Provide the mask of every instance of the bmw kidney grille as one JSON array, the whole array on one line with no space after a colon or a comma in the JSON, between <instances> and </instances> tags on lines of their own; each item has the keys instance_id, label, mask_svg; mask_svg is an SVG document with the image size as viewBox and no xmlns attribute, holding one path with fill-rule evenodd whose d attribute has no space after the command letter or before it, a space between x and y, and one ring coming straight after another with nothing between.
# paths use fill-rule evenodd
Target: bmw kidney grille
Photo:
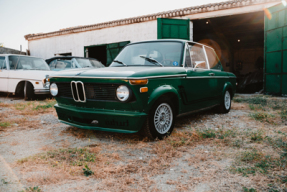
<instances>
[{"instance_id":1,"label":"bmw kidney grille","mask_svg":"<svg viewBox=\"0 0 287 192\"><path fill-rule=\"evenodd\" d=\"M86 102L86 98L85 91L84 83L80 81L72 81L71 84L71 88L73 99L77 102Z\"/></svg>"}]
</instances>

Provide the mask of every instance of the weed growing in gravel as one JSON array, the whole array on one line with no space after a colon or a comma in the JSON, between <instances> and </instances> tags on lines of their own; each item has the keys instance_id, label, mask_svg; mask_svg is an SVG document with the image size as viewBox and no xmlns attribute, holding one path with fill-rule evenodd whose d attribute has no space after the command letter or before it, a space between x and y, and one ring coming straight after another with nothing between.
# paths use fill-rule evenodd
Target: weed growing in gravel
<instances>
[{"instance_id":1,"label":"weed growing in gravel","mask_svg":"<svg viewBox=\"0 0 287 192\"><path fill-rule=\"evenodd\" d=\"M6 179L1 179L2 184L0 185L4 184L5 185L10 183L4 180Z\"/></svg>"},{"instance_id":2,"label":"weed growing in gravel","mask_svg":"<svg viewBox=\"0 0 287 192\"><path fill-rule=\"evenodd\" d=\"M279 114L280 114L282 120L287 120L287 108L286 110L282 110Z\"/></svg>"},{"instance_id":3,"label":"weed growing in gravel","mask_svg":"<svg viewBox=\"0 0 287 192\"><path fill-rule=\"evenodd\" d=\"M41 192L42 190L37 186L33 187L25 188L26 189L19 192Z\"/></svg>"},{"instance_id":4,"label":"weed growing in gravel","mask_svg":"<svg viewBox=\"0 0 287 192\"><path fill-rule=\"evenodd\" d=\"M267 98L264 96L257 96L255 97L244 97L246 98L240 97L236 97L232 100L235 102L243 103L254 104L265 106L267 105Z\"/></svg>"},{"instance_id":5,"label":"weed growing in gravel","mask_svg":"<svg viewBox=\"0 0 287 192\"><path fill-rule=\"evenodd\" d=\"M235 140L232 144L232 146L239 148L243 146L244 143L243 140L240 140L239 139Z\"/></svg>"},{"instance_id":6,"label":"weed growing in gravel","mask_svg":"<svg viewBox=\"0 0 287 192\"><path fill-rule=\"evenodd\" d=\"M203 138L213 138L224 139L228 137L230 137L235 138L236 136L236 131L234 129L230 129L226 130L220 129L215 130L211 129L207 129L205 130L197 130L198 135Z\"/></svg>"},{"instance_id":7,"label":"weed growing in gravel","mask_svg":"<svg viewBox=\"0 0 287 192\"><path fill-rule=\"evenodd\" d=\"M252 104L249 104L249 108L252 110L255 110L256 107Z\"/></svg>"},{"instance_id":8,"label":"weed growing in gravel","mask_svg":"<svg viewBox=\"0 0 287 192\"><path fill-rule=\"evenodd\" d=\"M92 153L86 148L72 148L68 149L62 149L50 151L43 155L41 158L49 161L53 166L57 166L62 163L65 162L68 164L75 166L82 166L84 163L89 162L95 162L96 158L96 154Z\"/></svg>"},{"instance_id":9,"label":"weed growing in gravel","mask_svg":"<svg viewBox=\"0 0 287 192\"><path fill-rule=\"evenodd\" d=\"M11 125L10 122L0 122L0 127L5 128L10 126Z\"/></svg>"},{"instance_id":10,"label":"weed growing in gravel","mask_svg":"<svg viewBox=\"0 0 287 192\"><path fill-rule=\"evenodd\" d=\"M56 101L54 100L44 100L46 101L42 101L24 102L17 103L11 106L13 106L15 110L14 114L24 115L38 115L41 113L46 113L51 111L53 107L56 103Z\"/></svg>"},{"instance_id":11,"label":"weed growing in gravel","mask_svg":"<svg viewBox=\"0 0 287 192\"><path fill-rule=\"evenodd\" d=\"M76 166L82 166L87 163L90 162L95 162L96 160L96 154L92 152L87 148L70 148L66 149L60 149L46 152L46 153L19 160L18 163L22 164L26 162L32 161L37 161L42 160L39 162L46 163L52 165L52 167L58 167L63 165Z\"/></svg>"},{"instance_id":12,"label":"weed growing in gravel","mask_svg":"<svg viewBox=\"0 0 287 192\"><path fill-rule=\"evenodd\" d=\"M86 165L85 164L85 168L83 168L84 175L87 177L95 173Z\"/></svg>"},{"instance_id":13,"label":"weed growing in gravel","mask_svg":"<svg viewBox=\"0 0 287 192\"><path fill-rule=\"evenodd\" d=\"M287 102L283 102L273 97L267 96L260 96L262 95L253 97L252 96L248 97L238 97L238 96L233 99L234 102L243 103L248 103L251 110L258 110L267 111L271 109L275 110L279 110L283 111L287 110Z\"/></svg>"},{"instance_id":14,"label":"weed growing in gravel","mask_svg":"<svg viewBox=\"0 0 287 192\"><path fill-rule=\"evenodd\" d=\"M251 141L255 142L259 142L263 140L263 133L260 131L256 132L251 133Z\"/></svg>"},{"instance_id":15,"label":"weed growing in gravel","mask_svg":"<svg viewBox=\"0 0 287 192\"><path fill-rule=\"evenodd\" d=\"M271 123L272 121L273 123L272 118L276 117L272 114L261 112L253 112L255 113L250 113L249 116L258 121Z\"/></svg>"},{"instance_id":16,"label":"weed growing in gravel","mask_svg":"<svg viewBox=\"0 0 287 192\"><path fill-rule=\"evenodd\" d=\"M259 161L263 156L264 155L256 150L252 150L250 151L245 151L239 154L239 159L244 162L248 162L249 163Z\"/></svg>"},{"instance_id":17,"label":"weed growing in gravel","mask_svg":"<svg viewBox=\"0 0 287 192\"><path fill-rule=\"evenodd\" d=\"M30 102L26 103L17 103L14 105L15 109L19 110L23 110L32 103Z\"/></svg>"},{"instance_id":18,"label":"weed growing in gravel","mask_svg":"<svg viewBox=\"0 0 287 192\"><path fill-rule=\"evenodd\" d=\"M54 107L54 106L56 103L56 101L52 100L53 101L48 101L47 104L41 105L43 104L40 104L33 108L33 110L46 109Z\"/></svg>"},{"instance_id":19,"label":"weed growing in gravel","mask_svg":"<svg viewBox=\"0 0 287 192\"><path fill-rule=\"evenodd\" d=\"M243 191L246 192L256 192L257 190L253 188L247 189L249 188L243 187Z\"/></svg>"},{"instance_id":20,"label":"weed growing in gravel","mask_svg":"<svg viewBox=\"0 0 287 192\"><path fill-rule=\"evenodd\" d=\"M206 129L208 130L198 131L199 135L203 138L215 138L216 137L216 133L215 130L210 129Z\"/></svg>"}]
</instances>

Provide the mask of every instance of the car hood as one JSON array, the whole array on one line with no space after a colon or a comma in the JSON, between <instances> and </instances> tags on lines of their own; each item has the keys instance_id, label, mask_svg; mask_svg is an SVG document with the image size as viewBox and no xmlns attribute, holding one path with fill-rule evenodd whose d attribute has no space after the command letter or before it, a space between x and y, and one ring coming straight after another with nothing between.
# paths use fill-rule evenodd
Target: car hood
<instances>
[{"instance_id":1,"label":"car hood","mask_svg":"<svg viewBox=\"0 0 287 192\"><path fill-rule=\"evenodd\" d=\"M54 71L46 70L47 71L43 70L10 70L9 73L9 78L14 78L26 80L36 80L40 81L44 79L46 76L47 75L51 76L55 73Z\"/></svg>"},{"instance_id":2,"label":"car hood","mask_svg":"<svg viewBox=\"0 0 287 192\"><path fill-rule=\"evenodd\" d=\"M181 67L106 67L108 68L86 69L76 69L57 72L52 76L57 77L82 77L109 78L109 79L116 78L146 78L159 76L180 75L185 75L186 73L185 69Z\"/></svg>"}]
</instances>

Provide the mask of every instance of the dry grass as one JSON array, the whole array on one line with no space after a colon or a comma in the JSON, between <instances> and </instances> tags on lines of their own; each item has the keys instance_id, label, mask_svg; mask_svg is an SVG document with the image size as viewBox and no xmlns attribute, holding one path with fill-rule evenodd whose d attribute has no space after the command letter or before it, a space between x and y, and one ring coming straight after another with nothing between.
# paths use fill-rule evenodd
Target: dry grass
<instances>
[{"instance_id":1,"label":"dry grass","mask_svg":"<svg viewBox=\"0 0 287 192\"><path fill-rule=\"evenodd\" d=\"M103 139L109 142L102 142L92 143L83 148L73 149L67 148L73 144L66 140L61 141L62 149L54 149L47 146L41 149L46 152L20 161L17 165L25 175L31 175L25 180L33 185L58 184L73 180L87 179L82 169L87 165L93 173L89 178L96 180L98 184L91 190L122 191L161 191L156 177L177 166L176 163L185 162L191 170L182 169L180 173L189 177L165 180L165 183L174 187L175 191L194 191L199 184L208 183L211 191L242 191L242 187L253 188L259 191L283 191L286 187L286 158L284 154L287 141L287 128L278 112L286 110L285 106L280 104L271 97L239 100L241 103L232 103L232 110L243 112L232 115L215 115L209 112L181 118L171 136L159 141L149 141L136 135L120 134L112 133L108 134L97 131L86 130L70 127L61 132L61 135L83 140L97 138ZM249 115L253 113L269 114L272 119L264 118L259 120ZM254 109L250 109L250 104L255 105ZM27 105L22 111L26 110Z\"/></svg>"},{"instance_id":2,"label":"dry grass","mask_svg":"<svg viewBox=\"0 0 287 192\"><path fill-rule=\"evenodd\" d=\"M34 129L42 128L42 126L37 118L41 115L46 113L50 113L54 114L55 113L53 107L53 106L56 102L53 100L48 99L48 100L41 101L25 102L26 101L19 102L15 104L0 103L0 107L4 108L5 109L2 113L0 110L0 131L12 130L19 129L27 129L36 128Z\"/></svg>"}]
</instances>

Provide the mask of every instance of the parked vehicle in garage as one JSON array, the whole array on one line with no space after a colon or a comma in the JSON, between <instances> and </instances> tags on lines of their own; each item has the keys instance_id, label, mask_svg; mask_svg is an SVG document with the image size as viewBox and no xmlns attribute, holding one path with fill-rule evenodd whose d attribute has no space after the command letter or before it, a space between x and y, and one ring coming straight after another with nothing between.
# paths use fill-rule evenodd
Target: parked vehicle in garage
<instances>
[{"instance_id":1,"label":"parked vehicle in garage","mask_svg":"<svg viewBox=\"0 0 287 192\"><path fill-rule=\"evenodd\" d=\"M43 59L35 57L19 55L7 54L0 54L0 92L6 92L16 94L23 95L25 99L34 99L35 95L42 94L50 94L49 89L49 85L48 76L54 73L49 68L47 64Z\"/></svg>"},{"instance_id":2,"label":"parked vehicle in garage","mask_svg":"<svg viewBox=\"0 0 287 192\"><path fill-rule=\"evenodd\" d=\"M55 107L60 121L69 125L81 128L128 133L140 132L152 139L158 138L161 139L170 134L174 127L174 121L177 116L192 113L201 110L217 107L217 110L222 113L228 113L231 107L231 100L234 95L236 88L236 78L234 74L223 71L221 64L214 50L207 46L200 44L183 40L155 40L129 44L122 50L109 67L93 70L77 70L61 72L54 76L50 80L50 91L57 101Z\"/></svg>"},{"instance_id":3,"label":"parked vehicle in garage","mask_svg":"<svg viewBox=\"0 0 287 192\"><path fill-rule=\"evenodd\" d=\"M101 62L95 59L91 58L78 57L70 56L56 56L58 57L53 57L49 59L46 60L51 70L56 71L71 69L80 68L100 68L105 67Z\"/></svg>"}]
</instances>

